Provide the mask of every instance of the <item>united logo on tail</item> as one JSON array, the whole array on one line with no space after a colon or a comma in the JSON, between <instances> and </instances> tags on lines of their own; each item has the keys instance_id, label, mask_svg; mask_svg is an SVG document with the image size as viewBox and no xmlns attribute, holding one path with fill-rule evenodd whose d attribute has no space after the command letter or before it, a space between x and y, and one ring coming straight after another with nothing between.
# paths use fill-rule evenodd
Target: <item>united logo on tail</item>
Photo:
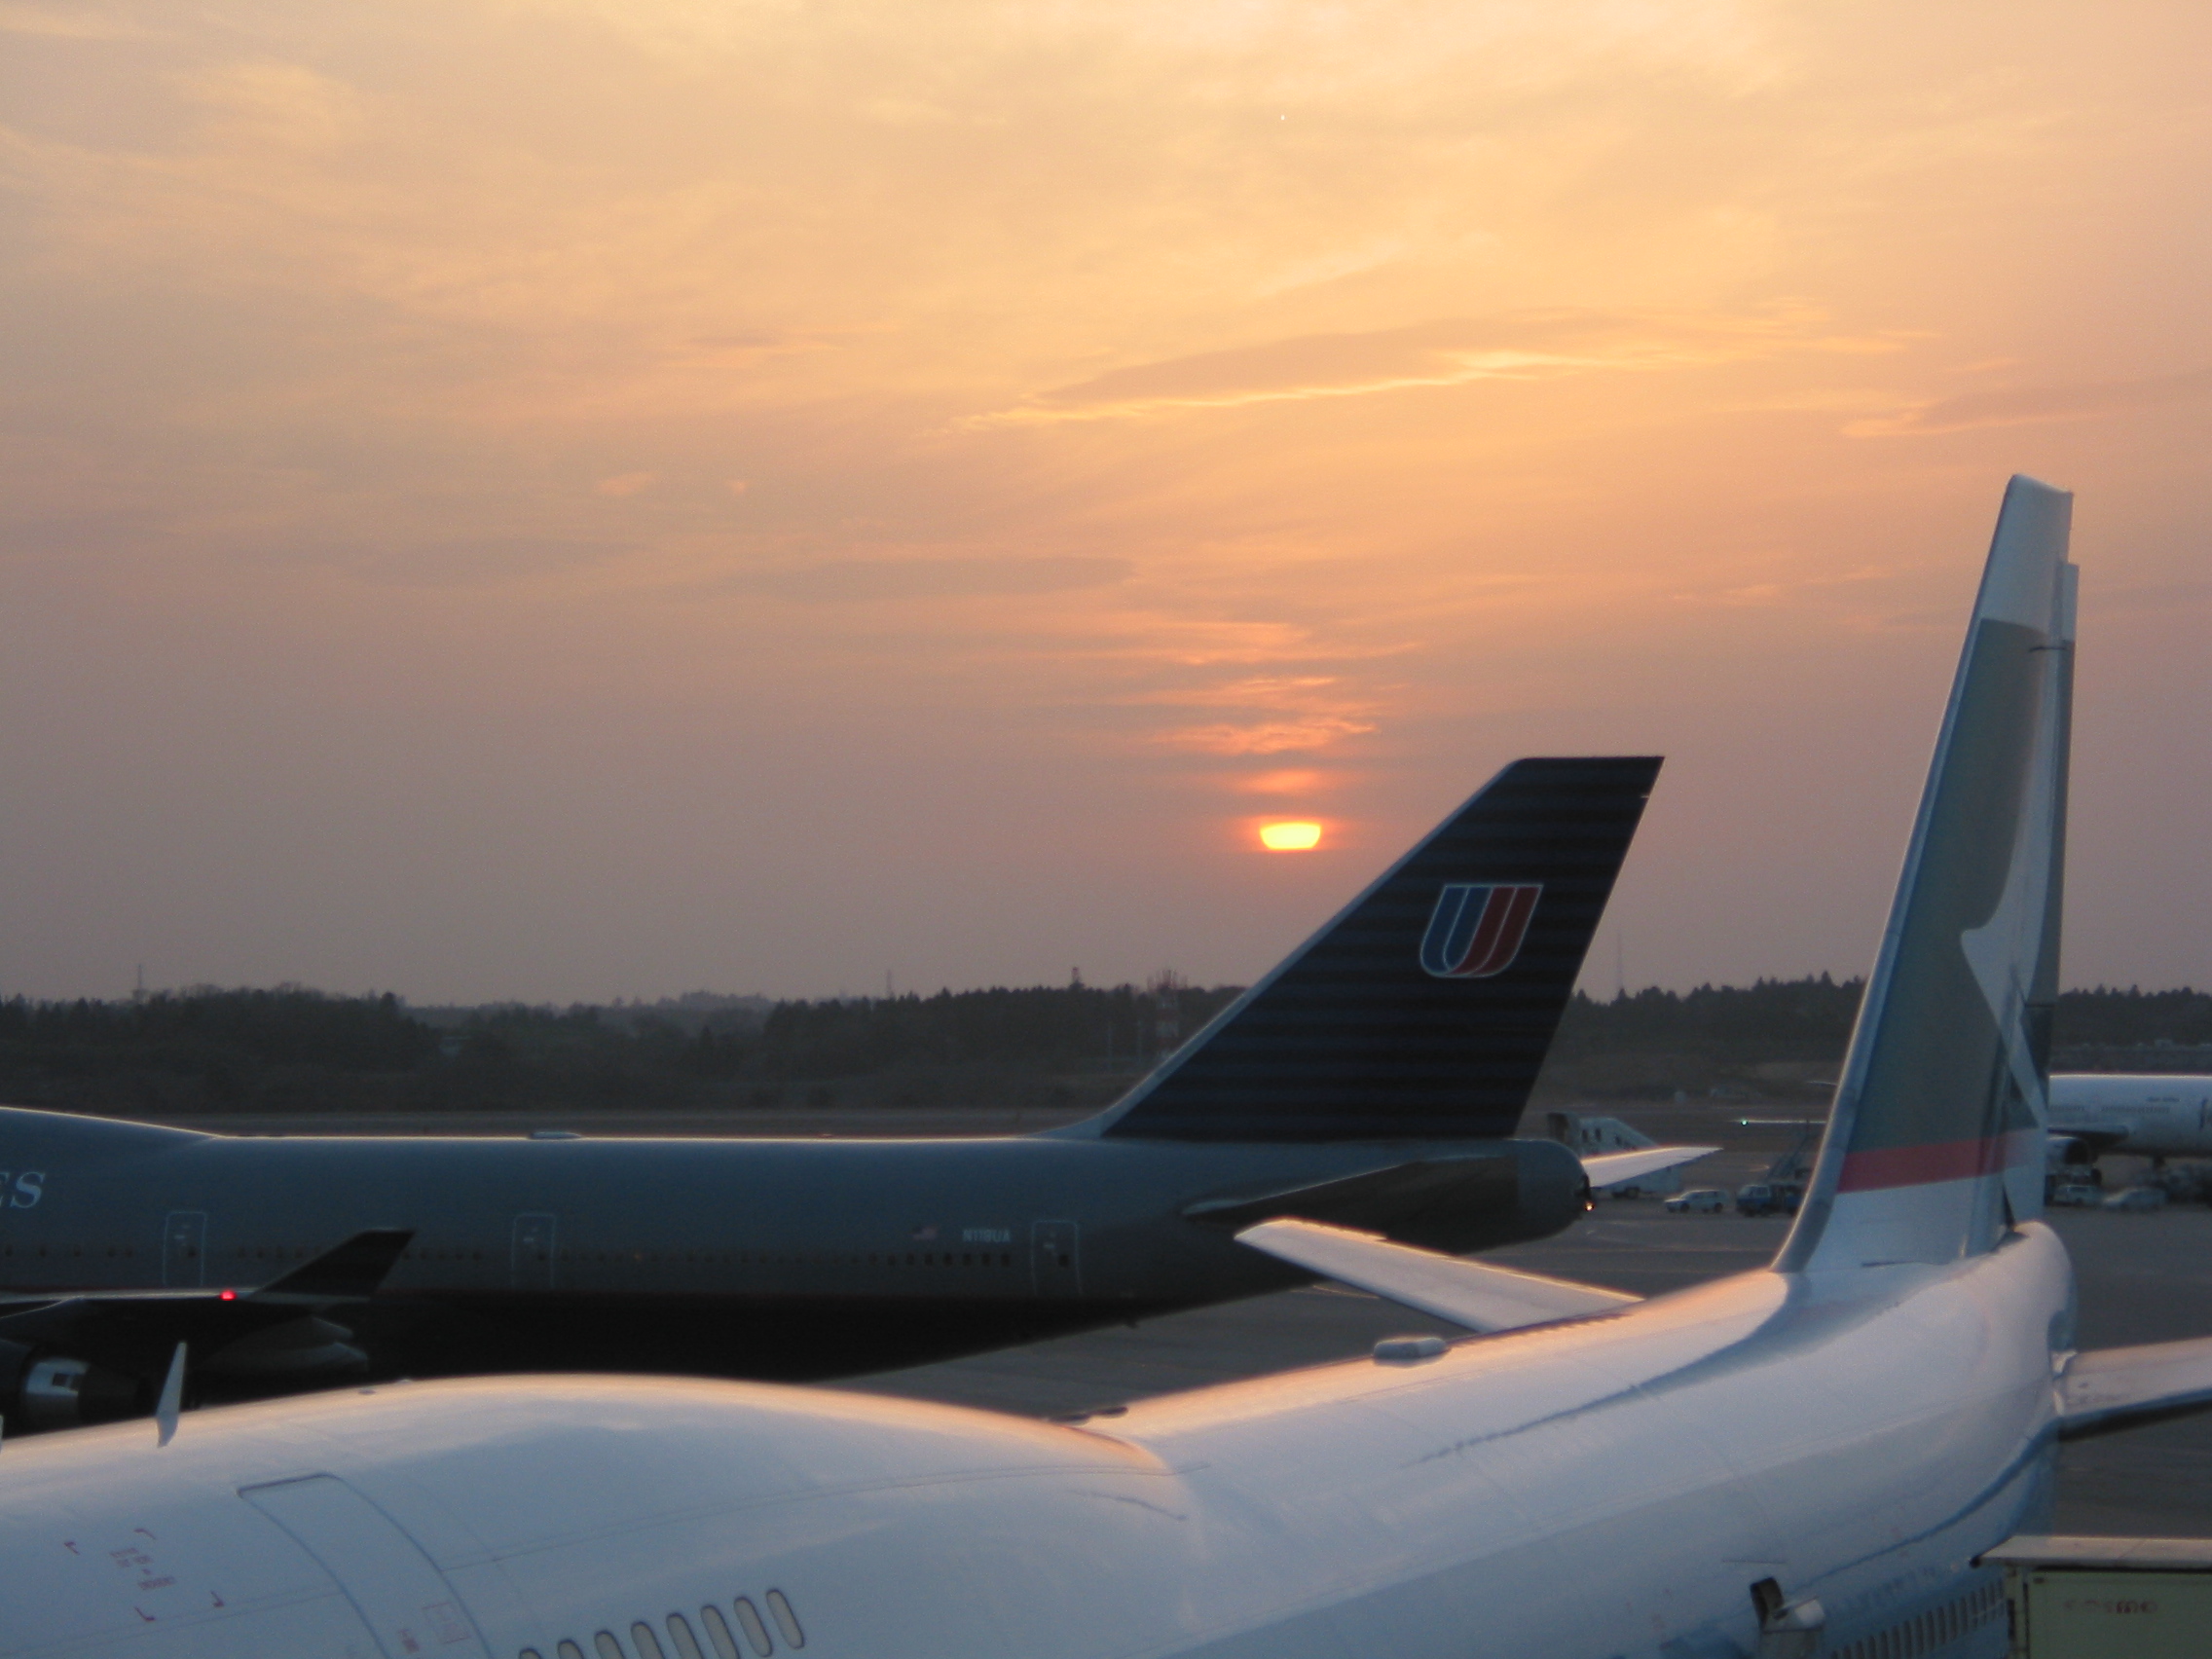
<instances>
[{"instance_id":1,"label":"united logo on tail","mask_svg":"<svg viewBox=\"0 0 2212 1659\"><path fill-rule=\"evenodd\" d=\"M1449 883L1442 888L1419 947L1420 964L1428 976L1445 978L1486 978L1504 972L1518 956L1542 888L1540 884L1488 884Z\"/></svg>"}]
</instances>

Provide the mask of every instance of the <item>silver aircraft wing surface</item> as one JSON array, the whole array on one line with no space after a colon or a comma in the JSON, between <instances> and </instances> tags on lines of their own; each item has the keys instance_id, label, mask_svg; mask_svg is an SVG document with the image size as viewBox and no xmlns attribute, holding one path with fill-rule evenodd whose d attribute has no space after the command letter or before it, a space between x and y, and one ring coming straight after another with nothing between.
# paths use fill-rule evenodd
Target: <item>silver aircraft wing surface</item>
<instances>
[{"instance_id":1,"label":"silver aircraft wing surface","mask_svg":"<svg viewBox=\"0 0 2212 1659\"><path fill-rule=\"evenodd\" d=\"M1633 1151L1581 1157L1579 1161L1592 1189L1602 1189L1680 1165L1719 1151L1717 1146L1662 1146Z\"/></svg>"},{"instance_id":2,"label":"silver aircraft wing surface","mask_svg":"<svg viewBox=\"0 0 2212 1659\"><path fill-rule=\"evenodd\" d=\"M2212 1337L2176 1342L2081 1352L2074 1355L2058 1378L2060 1437L2077 1438L2159 1418L2184 1415L2212 1408Z\"/></svg>"},{"instance_id":3,"label":"silver aircraft wing surface","mask_svg":"<svg viewBox=\"0 0 2212 1659\"><path fill-rule=\"evenodd\" d=\"M1276 1219L1244 1229L1235 1235L1239 1242L1319 1274L1478 1332L1492 1332L1614 1311L1638 1303L1641 1298L1587 1284L1499 1268L1389 1241L1374 1235L1294 1219Z\"/></svg>"}]
</instances>

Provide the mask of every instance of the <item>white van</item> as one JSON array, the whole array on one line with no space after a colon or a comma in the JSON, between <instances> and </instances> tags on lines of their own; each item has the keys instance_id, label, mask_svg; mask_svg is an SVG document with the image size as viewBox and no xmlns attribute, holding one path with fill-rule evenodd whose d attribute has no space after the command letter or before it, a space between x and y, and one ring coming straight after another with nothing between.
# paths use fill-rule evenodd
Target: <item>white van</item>
<instances>
[{"instance_id":1,"label":"white van","mask_svg":"<svg viewBox=\"0 0 2212 1659\"><path fill-rule=\"evenodd\" d=\"M1704 1188L1691 1190L1666 1199L1664 1208L1671 1213L1723 1213L1729 1205L1729 1197L1723 1190Z\"/></svg>"}]
</instances>

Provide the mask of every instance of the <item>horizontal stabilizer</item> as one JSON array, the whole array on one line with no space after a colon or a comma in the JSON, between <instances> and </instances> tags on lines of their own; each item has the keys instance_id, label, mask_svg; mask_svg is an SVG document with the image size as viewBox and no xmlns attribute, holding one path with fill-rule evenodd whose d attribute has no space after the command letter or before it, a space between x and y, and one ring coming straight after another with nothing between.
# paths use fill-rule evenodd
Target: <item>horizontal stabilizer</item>
<instances>
[{"instance_id":1,"label":"horizontal stabilizer","mask_svg":"<svg viewBox=\"0 0 2212 1659\"><path fill-rule=\"evenodd\" d=\"M2156 1419L2212 1409L2212 1338L2077 1353L2060 1378L2060 1437L2075 1438Z\"/></svg>"},{"instance_id":2,"label":"horizontal stabilizer","mask_svg":"<svg viewBox=\"0 0 2212 1659\"><path fill-rule=\"evenodd\" d=\"M1520 1183L1514 1159L1507 1157L1446 1157L1398 1161L1325 1181L1213 1197L1189 1205L1183 1212L1190 1219L1232 1230L1264 1221L1291 1217L1376 1232L1444 1249L1466 1249L1495 1241L1494 1219L1515 1212Z\"/></svg>"},{"instance_id":3,"label":"horizontal stabilizer","mask_svg":"<svg viewBox=\"0 0 2212 1659\"><path fill-rule=\"evenodd\" d=\"M1586 1178L1593 1189L1603 1189L1677 1166L1719 1151L1717 1147L1674 1146L1641 1149L1636 1151L1584 1157L1580 1160Z\"/></svg>"},{"instance_id":4,"label":"horizontal stabilizer","mask_svg":"<svg viewBox=\"0 0 2212 1659\"><path fill-rule=\"evenodd\" d=\"M1638 1297L1591 1285L1512 1271L1387 1241L1372 1235L1287 1218L1260 1223L1235 1235L1238 1241L1301 1268L1478 1332L1493 1332L1613 1311L1641 1301Z\"/></svg>"}]
</instances>

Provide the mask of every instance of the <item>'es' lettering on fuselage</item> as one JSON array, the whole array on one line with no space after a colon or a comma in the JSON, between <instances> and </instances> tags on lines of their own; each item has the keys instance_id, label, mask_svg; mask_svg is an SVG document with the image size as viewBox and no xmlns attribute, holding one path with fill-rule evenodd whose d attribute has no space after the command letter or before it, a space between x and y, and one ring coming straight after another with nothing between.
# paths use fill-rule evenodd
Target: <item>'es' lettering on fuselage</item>
<instances>
[{"instance_id":1,"label":"'es' lettering on fuselage","mask_svg":"<svg viewBox=\"0 0 2212 1659\"><path fill-rule=\"evenodd\" d=\"M1443 886L1420 944L1419 964L1430 977L1449 978L1486 978L1504 972L1518 956L1542 889L1539 884L1495 884L1450 883Z\"/></svg>"},{"instance_id":2,"label":"'es' lettering on fuselage","mask_svg":"<svg viewBox=\"0 0 2212 1659\"><path fill-rule=\"evenodd\" d=\"M43 1185L47 1172L40 1170L28 1170L18 1173L0 1169L0 1203L7 1207L27 1208L36 1206L43 1196Z\"/></svg>"}]
</instances>

